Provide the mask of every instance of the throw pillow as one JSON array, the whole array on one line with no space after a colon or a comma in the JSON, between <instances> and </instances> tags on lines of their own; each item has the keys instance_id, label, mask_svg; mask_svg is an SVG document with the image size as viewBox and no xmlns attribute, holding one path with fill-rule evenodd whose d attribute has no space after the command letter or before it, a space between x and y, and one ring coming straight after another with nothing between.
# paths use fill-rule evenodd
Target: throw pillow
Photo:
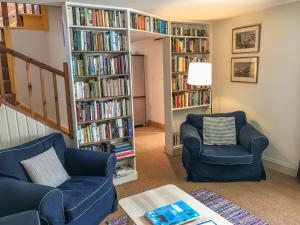
<instances>
[{"instance_id":1,"label":"throw pillow","mask_svg":"<svg viewBox=\"0 0 300 225\"><path fill-rule=\"evenodd\" d=\"M33 182L34 183L49 186L56 187L58 186L70 178L70 177L65 170L60 161L53 147L51 147L51 148L42 153L35 156L29 159L21 161L21 163L25 169L29 176Z\"/></svg>"},{"instance_id":2,"label":"throw pillow","mask_svg":"<svg viewBox=\"0 0 300 225\"><path fill-rule=\"evenodd\" d=\"M207 145L227 145L236 144L236 137L235 118L233 117L203 117L203 143Z\"/></svg>"}]
</instances>

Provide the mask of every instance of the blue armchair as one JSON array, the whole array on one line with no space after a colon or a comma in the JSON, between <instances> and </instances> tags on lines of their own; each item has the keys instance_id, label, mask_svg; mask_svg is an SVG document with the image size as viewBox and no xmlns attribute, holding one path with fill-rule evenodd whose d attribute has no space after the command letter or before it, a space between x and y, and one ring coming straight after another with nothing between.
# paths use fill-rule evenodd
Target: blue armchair
<instances>
[{"instance_id":1,"label":"blue armchair","mask_svg":"<svg viewBox=\"0 0 300 225\"><path fill-rule=\"evenodd\" d=\"M0 225L36 225L40 225L40 221L39 217L38 212L34 210L29 210L31 211L27 211L18 213L0 218Z\"/></svg>"},{"instance_id":2,"label":"blue armchair","mask_svg":"<svg viewBox=\"0 0 300 225\"><path fill-rule=\"evenodd\" d=\"M47 136L21 145L13 148L0 150L0 217L28 210L37 210L39 214L42 225L96 225L108 215L116 210L117 204L117 197L115 188L113 184L113 173L116 162L116 157L112 154L67 148L62 135L58 133L54 133ZM53 146L63 166L64 166L71 178L56 188L32 183L29 177L20 162L43 152Z\"/></svg>"},{"instance_id":3,"label":"blue armchair","mask_svg":"<svg viewBox=\"0 0 300 225\"><path fill-rule=\"evenodd\" d=\"M220 114L205 115L205 116L220 117L235 117L235 121L237 140L237 145L204 145L202 141L202 135L203 115L189 114L185 122L181 125L180 129L181 139L183 144L182 161L184 167L187 173L187 179L195 182L204 181L256 181L265 180L266 176L261 157L269 142L267 138L252 126L246 122L246 116L244 112L240 111L235 112Z\"/></svg>"}]
</instances>

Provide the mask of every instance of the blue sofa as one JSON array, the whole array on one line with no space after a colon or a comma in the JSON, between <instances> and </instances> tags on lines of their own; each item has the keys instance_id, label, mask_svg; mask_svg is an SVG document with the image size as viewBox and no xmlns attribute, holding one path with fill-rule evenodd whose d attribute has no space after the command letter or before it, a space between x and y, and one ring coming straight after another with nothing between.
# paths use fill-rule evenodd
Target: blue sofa
<instances>
[{"instance_id":1,"label":"blue sofa","mask_svg":"<svg viewBox=\"0 0 300 225\"><path fill-rule=\"evenodd\" d=\"M67 148L62 135L58 133L53 134L32 141L13 148L0 150L0 217L28 210L37 210L39 214L42 225L97 225L109 214L115 211L117 206L117 197L115 188L113 184L113 173L116 162L116 157L112 154ZM19 161L30 158L45 151L53 146L62 164L65 168L71 178L56 188L32 183Z\"/></svg>"},{"instance_id":2,"label":"blue sofa","mask_svg":"<svg viewBox=\"0 0 300 225\"><path fill-rule=\"evenodd\" d=\"M264 150L265 150L269 143L268 139L247 122L245 113L241 111L235 111L237 112L219 114L205 115L189 114L187 117L185 122L181 125L180 130L181 139L183 144L182 161L184 167L187 173L187 179L195 182L204 181L256 181L265 180L266 176L261 157ZM202 134L203 116L221 117L235 117L236 132L237 138L237 145L204 145L202 141Z\"/></svg>"},{"instance_id":3,"label":"blue sofa","mask_svg":"<svg viewBox=\"0 0 300 225\"><path fill-rule=\"evenodd\" d=\"M36 210L29 210L31 211L27 211L18 213L0 218L0 225L40 225L40 221L38 213Z\"/></svg>"}]
</instances>

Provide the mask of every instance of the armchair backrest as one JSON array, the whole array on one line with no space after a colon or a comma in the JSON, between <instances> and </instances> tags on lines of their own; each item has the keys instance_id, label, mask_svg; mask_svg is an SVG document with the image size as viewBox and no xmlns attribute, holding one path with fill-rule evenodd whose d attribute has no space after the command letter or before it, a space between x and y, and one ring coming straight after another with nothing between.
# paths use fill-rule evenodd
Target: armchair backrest
<instances>
[{"instance_id":1,"label":"armchair backrest","mask_svg":"<svg viewBox=\"0 0 300 225\"><path fill-rule=\"evenodd\" d=\"M198 131L202 137L203 123L203 117L235 117L235 123L237 135L237 138L240 129L246 122L246 116L244 112L242 111L236 111L234 112L225 113L213 114L188 114L187 117L186 121L187 123L192 125L198 129Z\"/></svg>"},{"instance_id":2,"label":"armchair backrest","mask_svg":"<svg viewBox=\"0 0 300 225\"><path fill-rule=\"evenodd\" d=\"M64 154L66 146L63 138L62 134L58 133L54 133L41 138L39 138L34 140L15 147L6 149L0 150L0 176L5 177L9 177L20 180L24 181L31 182L31 181L22 165L21 165L20 161L33 157L47 150L53 146L63 166L65 165Z\"/></svg>"}]
</instances>

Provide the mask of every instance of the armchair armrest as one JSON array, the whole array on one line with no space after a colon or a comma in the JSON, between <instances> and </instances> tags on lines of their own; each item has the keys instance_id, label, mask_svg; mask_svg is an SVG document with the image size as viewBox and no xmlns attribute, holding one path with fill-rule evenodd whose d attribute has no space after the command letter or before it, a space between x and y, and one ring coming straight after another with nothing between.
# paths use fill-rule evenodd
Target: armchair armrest
<instances>
[{"instance_id":1,"label":"armchair armrest","mask_svg":"<svg viewBox=\"0 0 300 225\"><path fill-rule=\"evenodd\" d=\"M40 221L38 213L36 210L29 210L31 211L27 211L18 213L0 218L0 225L22 225L26 224L35 225L40 225Z\"/></svg>"},{"instance_id":2,"label":"armchair armrest","mask_svg":"<svg viewBox=\"0 0 300 225\"><path fill-rule=\"evenodd\" d=\"M241 127L239 133L239 141L242 146L250 152L254 154L261 154L269 144L269 140L260 132L248 123L247 123Z\"/></svg>"},{"instance_id":3,"label":"armchair armrest","mask_svg":"<svg viewBox=\"0 0 300 225\"><path fill-rule=\"evenodd\" d=\"M9 178L0 178L0 198L2 203L0 205L0 216L5 216L17 213L28 210L37 210L39 213L41 219L44 220L50 224L56 223L60 223L64 224L65 220L64 219L63 196L60 190L52 187L36 184L21 181Z\"/></svg>"},{"instance_id":4,"label":"armchair armrest","mask_svg":"<svg viewBox=\"0 0 300 225\"><path fill-rule=\"evenodd\" d=\"M197 128L189 124L185 123L183 123L180 128L180 134L183 145L189 150L191 154L195 156L199 156L201 154L202 150L202 140L197 130Z\"/></svg>"},{"instance_id":5,"label":"armchair armrest","mask_svg":"<svg viewBox=\"0 0 300 225\"><path fill-rule=\"evenodd\" d=\"M65 152L66 168L70 175L77 176L93 176L112 177L116 164L116 158L114 154L107 153L82 150L67 148Z\"/></svg>"}]
</instances>

